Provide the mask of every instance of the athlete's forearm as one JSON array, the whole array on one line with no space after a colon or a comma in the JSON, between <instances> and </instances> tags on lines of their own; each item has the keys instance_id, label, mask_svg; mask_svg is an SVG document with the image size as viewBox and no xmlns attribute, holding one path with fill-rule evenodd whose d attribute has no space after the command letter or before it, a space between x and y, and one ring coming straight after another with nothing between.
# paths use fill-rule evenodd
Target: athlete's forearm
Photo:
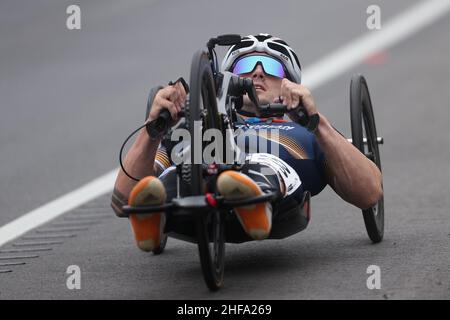
<instances>
[{"instance_id":1,"label":"athlete's forearm","mask_svg":"<svg viewBox=\"0 0 450 320\"><path fill-rule=\"evenodd\" d=\"M320 123L315 133L318 143L325 154L328 173L329 183L338 194L346 201L362 209L369 208L379 200L382 195L382 184L381 173L377 166L364 155L333 128L328 120L320 113Z\"/></svg>"},{"instance_id":2,"label":"athlete's forearm","mask_svg":"<svg viewBox=\"0 0 450 320\"><path fill-rule=\"evenodd\" d=\"M159 145L160 140L151 140L144 127L139 133L137 137L127 154L124 160L123 164L127 172L132 176L138 179L151 175L154 175L154 165L156 153ZM121 207L122 205L127 204L128 197L132 189L138 182L130 179L121 169L116 180L112 197L112 207L116 213L120 213Z\"/></svg>"}]
</instances>

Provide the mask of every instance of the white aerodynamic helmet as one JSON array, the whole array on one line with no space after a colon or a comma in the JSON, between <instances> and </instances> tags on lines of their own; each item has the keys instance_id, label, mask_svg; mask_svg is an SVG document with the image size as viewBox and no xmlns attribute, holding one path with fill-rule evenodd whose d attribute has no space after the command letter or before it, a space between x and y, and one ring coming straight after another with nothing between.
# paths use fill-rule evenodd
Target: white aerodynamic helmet
<instances>
[{"instance_id":1,"label":"white aerodynamic helmet","mask_svg":"<svg viewBox=\"0 0 450 320\"><path fill-rule=\"evenodd\" d=\"M257 35L250 35L243 37L240 43L230 47L225 56L222 62L222 71L231 71L238 58L253 52L264 52L277 59L281 62L284 67L287 77L290 80L297 83L301 83L301 66L297 56L290 46L286 42L281 39L268 34L261 33Z\"/></svg>"}]
</instances>

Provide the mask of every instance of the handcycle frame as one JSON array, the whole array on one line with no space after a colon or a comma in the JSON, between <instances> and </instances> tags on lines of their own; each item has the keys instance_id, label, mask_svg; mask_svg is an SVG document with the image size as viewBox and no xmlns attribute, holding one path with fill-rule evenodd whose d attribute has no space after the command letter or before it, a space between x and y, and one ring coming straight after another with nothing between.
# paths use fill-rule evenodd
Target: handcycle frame
<instances>
[{"instance_id":1,"label":"handcycle frame","mask_svg":"<svg viewBox=\"0 0 450 320\"><path fill-rule=\"evenodd\" d=\"M218 164L194 164L194 148L198 147L191 141L191 163L177 165L177 196L168 203L156 206L123 206L123 217L127 217L131 214L152 214L158 212L166 213L167 221L163 237L159 246L153 252L158 255L163 252L166 245L168 235L183 240L197 243L204 279L209 289L216 292L223 284L225 256L225 243L238 243L252 240L242 229L234 215L229 213L236 207L265 202L276 203L279 199L274 191L254 198L242 200L226 200L214 189L216 177L224 170L235 170L240 167L236 163L228 165ZM245 94L268 116L287 112L286 106L276 104L261 107L258 102L256 93L251 80L240 77L229 72L219 72L217 60L214 49L214 45L231 45L239 42L241 38L237 35L226 35L210 39L207 45L208 51L199 50L192 59L190 79L190 91L184 114L187 128L192 132L194 121L202 121L204 128L215 128L223 131L233 129L237 111L242 105L242 99ZM383 143L383 139L376 136L375 125L366 82L362 76L352 78L351 92L352 140L353 144L380 167L379 158L378 143ZM280 209L275 206L273 226L269 238L282 239L305 229L310 219L310 193L305 191L301 202L282 209L284 213L278 222L276 212ZM371 208L363 212L367 230L374 243L382 240L384 224L378 222L384 217L383 206L377 205L378 210ZM169 116L167 112L154 121L152 130L159 130L167 135ZM310 119L302 107L296 109L298 122L305 126ZM147 105L147 117L154 98L161 87L151 89ZM212 176L212 190L205 192L204 179L206 175ZM227 146L238 148L232 137ZM363 138L362 123L369 137ZM365 152L364 145L369 145L369 153Z\"/></svg>"}]
</instances>

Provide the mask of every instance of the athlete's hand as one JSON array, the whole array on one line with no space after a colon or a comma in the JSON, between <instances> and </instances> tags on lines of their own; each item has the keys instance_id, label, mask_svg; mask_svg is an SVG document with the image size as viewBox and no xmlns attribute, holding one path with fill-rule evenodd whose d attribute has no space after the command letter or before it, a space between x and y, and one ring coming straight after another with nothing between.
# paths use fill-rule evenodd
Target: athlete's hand
<instances>
[{"instance_id":1,"label":"athlete's hand","mask_svg":"<svg viewBox=\"0 0 450 320\"><path fill-rule=\"evenodd\" d=\"M281 86L281 93L280 97L283 104L287 105L288 110L294 109L301 103L304 107L308 115L312 115L318 113L313 97L309 89L304 86L300 84L295 83L285 78L283 78ZM294 121L296 121L291 117L288 112L289 117Z\"/></svg>"},{"instance_id":2,"label":"athlete's hand","mask_svg":"<svg viewBox=\"0 0 450 320\"><path fill-rule=\"evenodd\" d=\"M149 116L148 121L155 120L163 109L167 109L169 111L172 118L171 126L175 125L179 121L178 113L182 111L184 107L187 95L183 86L179 81L173 85L169 85L159 90L154 99Z\"/></svg>"}]
</instances>

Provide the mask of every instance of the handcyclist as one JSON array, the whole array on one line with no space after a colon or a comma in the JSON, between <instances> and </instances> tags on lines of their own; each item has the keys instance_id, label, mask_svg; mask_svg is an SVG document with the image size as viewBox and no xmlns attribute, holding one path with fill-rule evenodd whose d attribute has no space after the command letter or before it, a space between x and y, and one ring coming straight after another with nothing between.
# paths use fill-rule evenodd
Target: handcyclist
<instances>
[{"instance_id":1,"label":"handcyclist","mask_svg":"<svg viewBox=\"0 0 450 320\"><path fill-rule=\"evenodd\" d=\"M285 121L279 118L258 119L256 108L247 96L244 97L244 107L238 111L242 134L256 134L260 139L272 140L277 137L278 155L250 150L246 162L241 171L228 170L221 173L217 179L217 190L226 199L243 199L263 194L267 190L276 190L284 201L299 201L305 189L316 195L328 184L344 200L362 209L372 207L382 196L381 173L377 166L345 139L318 110L311 93L301 82L301 67L296 54L282 39L266 34L243 37L240 43L230 47L222 63L222 69L253 80L257 95L261 104L277 102L287 105L290 110L302 104L310 117L317 120L305 127L296 123L294 114L288 114L292 121ZM170 152L157 137L151 137L143 128L125 158L125 166L134 176L145 177L137 183L120 171L117 178L112 198L112 208L119 215L122 206L127 203L134 206L162 204L173 196L176 189L175 170L170 158ZM260 240L268 237L271 231L273 209L270 203L262 203L234 209L243 228L250 237ZM165 216L162 212L150 215L129 215L137 246L144 251L151 251L159 244L164 228ZM187 95L182 84L178 83L160 89L154 99L148 121L155 120L163 109L168 109L173 119L172 125L177 124L178 114L184 107ZM270 134L272 130L278 130L276 136Z\"/></svg>"}]
</instances>

